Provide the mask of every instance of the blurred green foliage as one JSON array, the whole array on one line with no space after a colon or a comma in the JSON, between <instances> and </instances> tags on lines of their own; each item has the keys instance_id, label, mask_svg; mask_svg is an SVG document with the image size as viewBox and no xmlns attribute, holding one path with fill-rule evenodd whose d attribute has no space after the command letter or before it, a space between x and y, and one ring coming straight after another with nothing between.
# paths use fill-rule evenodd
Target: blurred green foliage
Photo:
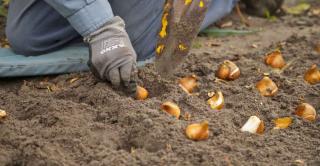
<instances>
[{"instance_id":1,"label":"blurred green foliage","mask_svg":"<svg viewBox=\"0 0 320 166\"><path fill-rule=\"evenodd\" d=\"M10 0L0 0L0 16L5 17L7 16L8 5Z\"/></svg>"}]
</instances>

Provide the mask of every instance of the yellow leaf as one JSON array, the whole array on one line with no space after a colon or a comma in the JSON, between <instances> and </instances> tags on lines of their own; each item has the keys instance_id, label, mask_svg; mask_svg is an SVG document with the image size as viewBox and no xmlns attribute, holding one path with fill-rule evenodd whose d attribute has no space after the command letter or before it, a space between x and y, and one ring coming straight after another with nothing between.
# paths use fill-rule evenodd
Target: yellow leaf
<instances>
[{"instance_id":1,"label":"yellow leaf","mask_svg":"<svg viewBox=\"0 0 320 166\"><path fill-rule=\"evenodd\" d=\"M156 49L156 52L158 55L162 53L162 52L165 47L163 44L159 44Z\"/></svg>"},{"instance_id":2,"label":"yellow leaf","mask_svg":"<svg viewBox=\"0 0 320 166\"><path fill-rule=\"evenodd\" d=\"M188 48L183 44L179 44L179 46L178 46L180 51L184 51Z\"/></svg>"},{"instance_id":3,"label":"yellow leaf","mask_svg":"<svg viewBox=\"0 0 320 166\"><path fill-rule=\"evenodd\" d=\"M162 18L162 26L161 30L159 34L161 38L165 38L167 35L168 20L168 16L169 14L168 13L164 13L164 14Z\"/></svg>"},{"instance_id":4,"label":"yellow leaf","mask_svg":"<svg viewBox=\"0 0 320 166\"><path fill-rule=\"evenodd\" d=\"M188 5L192 3L192 0L185 0L185 5Z\"/></svg>"},{"instance_id":5,"label":"yellow leaf","mask_svg":"<svg viewBox=\"0 0 320 166\"><path fill-rule=\"evenodd\" d=\"M310 9L311 5L307 3L301 3L297 5L292 7L285 8L285 11L290 14L294 15L298 15L301 14L306 11Z\"/></svg>"},{"instance_id":6,"label":"yellow leaf","mask_svg":"<svg viewBox=\"0 0 320 166\"><path fill-rule=\"evenodd\" d=\"M199 7L202 8L205 6L203 1L201 0L199 4Z\"/></svg>"},{"instance_id":7,"label":"yellow leaf","mask_svg":"<svg viewBox=\"0 0 320 166\"><path fill-rule=\"evenodd\" d=\"M11 0L2 0L3 5L8 6L8 5L10 1Z\"/></svg>"}]
</instances>

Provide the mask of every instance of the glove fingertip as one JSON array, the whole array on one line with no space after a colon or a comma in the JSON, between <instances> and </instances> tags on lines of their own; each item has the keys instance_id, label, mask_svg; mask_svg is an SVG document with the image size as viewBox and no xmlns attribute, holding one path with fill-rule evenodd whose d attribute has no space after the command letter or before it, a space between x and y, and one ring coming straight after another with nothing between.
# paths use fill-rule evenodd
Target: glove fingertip
<instances>
[{"instance_id":1,"label":"glove fingertip","mask_svg":"<svg viewBox=\"0 0 320 166\"><path fill-rule=\"evenodd\" d=\"M119 87L121 83L119 70L118 69L114 69L112 70L108 73L108 77L107 77L108 79L114 87Z\"/></svg>"}]
</instances>

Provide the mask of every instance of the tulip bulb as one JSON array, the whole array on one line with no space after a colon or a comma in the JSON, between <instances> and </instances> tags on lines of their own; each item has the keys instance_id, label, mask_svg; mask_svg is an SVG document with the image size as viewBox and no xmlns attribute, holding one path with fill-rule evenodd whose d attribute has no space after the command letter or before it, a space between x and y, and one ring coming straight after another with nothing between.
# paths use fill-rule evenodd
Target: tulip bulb
<instances>
[{"instance_id":1,"label":"tulip bulb","mask_svg":"<svg viewBox=\"0 0 320 166\"><path fill-rule=\"evenodd\" d=\"M241 129L241 131L245 132L249 132L254 134L258 133L259 134L263 134L264 132L265 126L263 121L261 120L256 116L251 116L245 124Z\"/></svg>"},{"instance_id":2,"label":"tulip bulb","mask_svg":"<svg viewBox=\"0 0 320 166\"><path fill-rule=\"evenodd\" d=\"M308 121L315 121L316 119L316 112L315 108L311 105L307 103L303 103L299 105L296 109L295 115L299 116Z\"/></svg>"},{"instance_id":3,"label":"tulip bulb","mask_svg":"<svg viewBox=\"0 0 320 166\"><path fill-rule=\"evenodd\" d=\"M198 86L197 83L197 79L196 75L192 75L192 76L185 77L179 80L179 85L185 92L189 94L193 92L194 88L196 88Z\"/></svg>"},{"instance_id":4,"label":"tulip bulb","mask_svg":"<svg viewBox=\"0 0 320 166\"><path fill-rule=\"evenodd\" d=\"M219 67L218 72L217 70L216 75L219 79L226 80L230 80L230 81L238 79L240 76L240 70L238 66L234 63L228 60L224 61Z\"/></svg>"},{"instance_id":5,"label":"tulip bulb","mask_svg":"<svg viewBox=\"0 0 320 166\"><path fill-rule=\"evenodd\" d=\"M283 68L286 64L285 60L284 59L280 50L277 50L269 54L265 57L265 63L273 68L279 68L279 69Z\"/></svg>"},{"instance_id":6,"label":"tulip bulb","mask_svg":"<svg viewBox=\"0 0 320 166\"><path fill-rule=\"evenodd\" d=\"M292 123L293 119L290 117L285 117L283 118L279 118L274 120L275 127L273 128L276 129L284 129L289 127Z\"/></svg>"},{"instance_id":7,"label":"tulip bulb","mask_svg":"<svg viewBox=\"0 0 320 166\"><path fill-rule=\"evenodd\" d=\"M256 87L262 96L269 97L273 96L278 92L278 88L277 85L268 77L266 75L263 79L256 84Z\"/></svg>"},{"instance_id":8,"label":"tulip bulb","mask_svg":"<svg viewBox=\"0 0 320 166\"><path fill-rule=\"evenodd\" d=\"M204 140L208 139L209 135L209 123L206 121L203 122L199 124L193 124L189 125L186 129L186 136L190 139L196 141Z\"/></svg>"},{"instance_id":9,"label":"tulip bulb","mask_svg":"<svg viewBox=\"0 0 320 166\"><path fill-rule=\"evenodd\" d=\"M175 117L178 119L179 119L181 111L180 110L180 109L175 103L171 102L166 102L162 104L161 107L162 110Z\"/></svg>"},{"instance_id":10,"label":"tulip bulb","mask_svg":"<svg viewBox=\"0 0 320 166\"><path fill-rule=\"evenodd\" d=\"M148 91L144 88L140 86L137 86L136 95L136 99L139 100L146 100L147 99L149 95Z\"/></svg>"},{"instance_id":11,"label":"tulip bulb","mask_svg":"<svg viewBox=\"0 0 320 166\"><path fill-rule=\"evenodd\" d=\"M0 119L5 118L7 115L6 111L0 109Z\"/></svg>"},{"instance_id":12,"label":"tulip bulb","mask_svg":"<svg viewBox=\"0 0 320 166\"><path fill-rule=\"evenodd\" d=\"M207 103L210 105L211 109L216 110L221 110L224 106L224 97L221 91L216 91L218 92L213 93L211 98L207 100Z\"/></svg>"},{"instance_id":13,"label":"tulip bulb","mask_svg":"<svg viewBox=\"0 0 320 166\"><path fill-rule=\"evenodd\" d=\"M318 68L317 69L317 65L314 64L305 74L304 76L304 80L308 82L308 83L313 85L316 84L320 83L320 72Z\"/></svg>"}]
</instances>

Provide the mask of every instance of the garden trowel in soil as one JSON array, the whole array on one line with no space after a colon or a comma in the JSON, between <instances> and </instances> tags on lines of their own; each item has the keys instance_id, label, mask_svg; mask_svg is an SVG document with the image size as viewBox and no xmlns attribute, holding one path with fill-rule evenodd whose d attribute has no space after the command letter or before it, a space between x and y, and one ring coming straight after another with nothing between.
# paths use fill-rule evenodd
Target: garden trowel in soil
<instances>
[{"instance_id":1,"label":"garden trowel in soil","mask_svg":"<svg viewBox=\"0 0 320 166\"><path fill-rule=\"evenodd\" d=\"M167 0L165 4L164 10L162 18L162 25L161 29L159 33L159 39L156 50L157 55L155 64L157 72L163 77L169 77L173 73L176 68L186 57L192 45L192 42L195 38L199 32L199 30L204 19L209 3L210 5L211 0Z\"/></svg>"}]
</instances>

